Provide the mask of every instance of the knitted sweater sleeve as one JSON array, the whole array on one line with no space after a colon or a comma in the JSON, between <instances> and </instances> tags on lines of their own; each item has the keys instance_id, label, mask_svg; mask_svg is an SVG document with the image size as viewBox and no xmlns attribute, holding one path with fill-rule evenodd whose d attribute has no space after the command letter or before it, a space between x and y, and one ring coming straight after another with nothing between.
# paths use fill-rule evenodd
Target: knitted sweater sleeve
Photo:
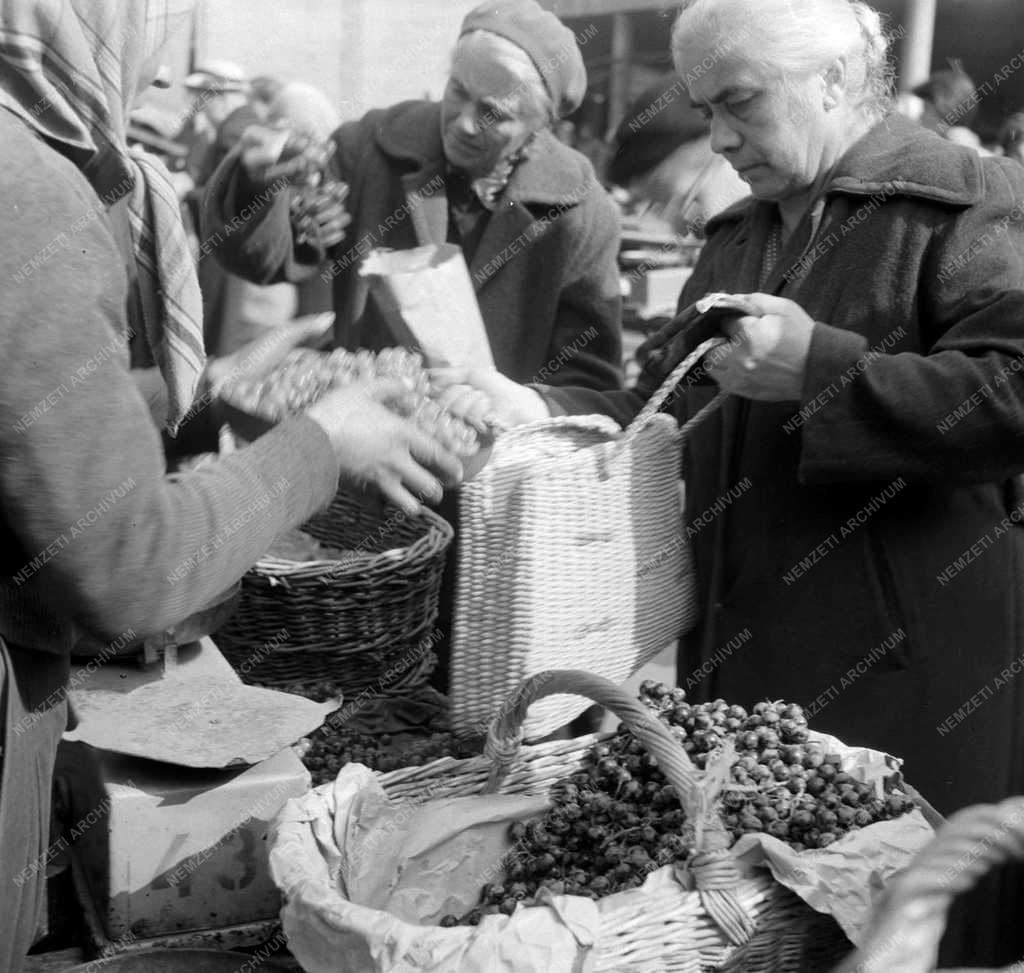
<instances>
[{"instance_id":1,"label":"knitted sweater sleeve","mask_svg":"<svg viewBox=\"0 0 1024 973\"><path fill-rule=\"evenodd\" d=\"M24 644L36 629L35 619L56 620L105 640L159 631L183 619L232 584L262 555L278 533L305 520L329 500L337 486L338 466L322 429L310 419L292 419L251 446L207 468L180 477L166 476L160 438L130 371L124 344L125 284L123 264L95 197L76 169L42 143L27 138L26 145L5 146L5 154L21 153L25 164L3 167L0 194L5 231L0 247L0 359L5 365L0 397L0 634Z\"/></svg>"}]
</instances>

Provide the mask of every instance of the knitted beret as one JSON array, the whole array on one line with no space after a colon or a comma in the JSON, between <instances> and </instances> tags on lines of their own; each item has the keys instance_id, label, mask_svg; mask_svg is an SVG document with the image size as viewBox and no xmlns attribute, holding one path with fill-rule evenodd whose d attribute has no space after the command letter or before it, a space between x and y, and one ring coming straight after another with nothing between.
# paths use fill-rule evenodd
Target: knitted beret
<instances>
[{"instance_id":1,"label":"knitted beret","mask_svg":"<svg viewBox=\"0 0 1024 973\"><path fill-rule=\"evenodd\" d=\"M535 0L486 0L467 14L461 26L460 36L475 30L489 31L506 39L520 47L530 56L546 86L558 117L568 116L582 103L587 83L585 66L573 32L552 13L543 9Z\"/></svg>"}]
</instances>

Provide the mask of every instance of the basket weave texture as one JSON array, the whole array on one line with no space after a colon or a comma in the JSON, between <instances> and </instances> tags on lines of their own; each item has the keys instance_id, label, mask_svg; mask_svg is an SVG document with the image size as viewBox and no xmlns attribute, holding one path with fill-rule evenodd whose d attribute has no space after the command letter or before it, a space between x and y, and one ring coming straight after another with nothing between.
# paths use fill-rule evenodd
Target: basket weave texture
<instances>
[{"instance_id":1,"label":"basket weave texture","mask_svg":"<svg viewBox=\"0 0 1024 973\"><path fill-rule=\"evenodd\" d=\"M560 964L537 966L533 946L565 937L565 927L551 913L550 932L534 924L530 939L513 939L523 950L523 971L551 973L573 970L691 973L716 970L732 973L824 973L853 948L833 918L816 912L764 870L743 879L725 847L724 828L701 810L700 777L682 747L643 705L607 681L586 673L564 671L538 674L522 686L491 726L484 758L447 758L379 776L391 801L411 805L453 797L491 793L544 795L582 766L592 745L608 733L521 747L519 741L527 706L548 694L579 693L614 710L658 760L658 766L677 789L690 820L700 817L705 823L686 874L648 890L647 886L597 900L590 928L575 936L595 936L589 948L581 943L574 958L556 951ZM414 926L348 901L337 891L337 867L347 850L331 845L332 823L331 783L287 805L276 823L270 869L286 900L282 915L290 950L311 973L328 973L341 955L367 957L351 969L389 973L412 968L438 973L485 970L496 940L514 917L486 916L477 927ZM535 905L524 911L545 915L548 907Z\"/></svg>"},{"instance_id":2,"label":"basket weave texture","mask_svg":"<svg viewBox=\"0 0 1024 973\"><path fill-rule=\"evenodd\" d=\"M344 559L300 562L265 556L243 577L241 602L229 622L217 635L218 646L245 680L271 686L296 680L332 680L345 694L369 690L405 691L423 684L434 665L435 622L445 554L454 534L450 525L430 510L414 517L365 495L339 491L328 508L314 516L302 529L324 544L348 553Z\"/></svg>"},{"instance_id":3,"label":"basket weave texture","mask_svg":"<svg viewBox=\"0 0 1024 973\"><path fill-rule=\"evenodd\" d=\"M680 381L720 339L710 339L680 363L625 431L605 416L558 417L515 428L498 437L489 464L460 491L460 533L450 686L453 731L463 736L482 735L497 710L525 677L548 669L579 668L621 683L693 625L697 618L696 581L691 547L683 528L680 487L682 446L689 431L723 400L721 395L680 429L673 417L657 413ZM524 731L528 739L542 736L570 721L589 704L580 696L544 698L528 715Z\"/></svg>"}]
</instances>

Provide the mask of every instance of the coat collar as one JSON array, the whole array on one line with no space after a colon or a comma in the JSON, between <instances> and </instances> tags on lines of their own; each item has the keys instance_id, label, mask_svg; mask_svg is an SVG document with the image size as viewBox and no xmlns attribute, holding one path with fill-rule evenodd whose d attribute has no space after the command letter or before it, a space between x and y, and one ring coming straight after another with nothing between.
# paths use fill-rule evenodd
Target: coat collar
<instances>
[{"instance_id":1,"label":"coat collar","mask_svg":"<svg viewBox=\"0 0 1024 973\"><path fill-rule=\"evenodd\" d=\"M583 156L561 143L548 130L539 134L531 147L529 156L516 169L503 195L503 199L528 205L571 206L581 201L590 189L589 164ZM384 111L374 134L375 141L385 155L409 165L410 175L423 173L425 182L443 170L443 150L440 126L440 104L435 102L414 101L402 103ZM419 183L419 179L413 178L407 185Z\"/></svg>"},{"instance_id":2,"label":"coat collar","mask_svg":"<svg viewBox=\"0 0 1024 973\"><path fill-rule=\"evenodd\" d=\"M825 195L907 196L966 208L981 201L984 191L984 178L980 155L975 150L951 142L894 112L884 118L862 137L840 160L825 189ZM712 218L706 226L709 234L720 226L744 219L759 203L752 197L747 197Z\"/></svg>"}]
</instances>

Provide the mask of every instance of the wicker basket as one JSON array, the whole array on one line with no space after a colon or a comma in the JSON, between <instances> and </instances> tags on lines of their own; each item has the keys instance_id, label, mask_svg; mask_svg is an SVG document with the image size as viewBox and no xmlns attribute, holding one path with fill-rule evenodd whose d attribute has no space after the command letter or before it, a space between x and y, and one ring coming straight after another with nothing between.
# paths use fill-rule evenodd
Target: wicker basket
<instances>
[{"instance_id":1,"label":"wicker basket","mask_svg":"<svg viewBox=\"0 0 1024 973\"><path fill-rule=\"evenodd\" d=\"M683 524L679 490L682 446L688 433L724 400L721 394L680 429L673 417L657 413L686 374L722 339L708 339L676 367L625 431L605 416L561 417L532 423L507 432L497 440L490 463L460 491L460 529L451 672L452 725L457 734L482 735L502 702L531 674L556 668L580 668L621 683L696 623L698 611L693 557ZM563 696L544 700L529 716L524 736L536 739L567 723L589 704L579 697Z\"/></svg>"},{"instance_id":2,"label":"wicker basket","mask_svg":"<svg viewBox=\"0 0 1024 973\"><path fill-rule=\"evenodd\" d=\"M450 524L429 510L414 518L367 496L340 491L329 506L302 527L320 542L352 554L343 560L301 562L265 557L243 577L241 602L228 624L217 635L217 644L246 681L272 686L297 680L332 680L344 693L404 691L423 684L436 661L431 650L438 638L434 628L445 553L454 535Z\"/></svg>"},{"instance_id":3,"label":"wicker basket","mask_svg":"<svg viewBox=\"0 0 1024 973\"><path fill-rule=\"evenodd\" d=\"M1024 861L1024 797L1014 797L995 805L980 805L964 809L951 816L938 832L934 840L919 853L910 866L889 885L875 912L873 924L865 943L836 969L834 973L931 973L935 970L940 942L951 903L956 896L970 890L992 868L1010 862ZM1024 963L1017 962L1007 973L1024 969Z\"/></svg>"},{"instance_id":4,"label":"wicker basket","mask_svg":"<svg viewBox=\"0 0 1024 973\"><path fill-rule=\"evenodd\" d=\"M705 824L687 876L692 892L676 881L656 896L641 888L597 902L596 943L557 967L545 967L543 973L581 969L585 952L588 970L641 972L722 970L737 973L817 973L829 970L853 948L833 918L815 911L764 871L743 880L726 848L727 836L719 819L702 814L698 776L684 749L644 705L607 681L580 671L545 672L527 681L491 726L484 758L461 760L450 758L381 775L380 780L391 801L410 805L481 793L545 794L581 766L592 744L607 734L519 747L521 729L529 703L554 693L579 693L615 711L657 759L659 767L678 790L691 821L699 817ZM310 973L327 973L355 938L386 935L388 942L368 942L364 954L375 958L346 968L361 971L427 970L436 973L487 969L487 949L501 933L504 916L486 916L477 927L414 926L345 900L337 890L336 871L341 850L323 845L333 831L328 784L287 805L277 822L270 859L272 875L284 894L282 917L291 952ZM544 926L533 924L531 942L520 942L523 950L549 939ZM551 916L551 939L566 929ZM528 910L542 916L550 911L539 905ZM528 963L521 968L537 972L542 968ZM438 957L457 957L458 962L438 961Z\"/></svg>"}]
</instances>

